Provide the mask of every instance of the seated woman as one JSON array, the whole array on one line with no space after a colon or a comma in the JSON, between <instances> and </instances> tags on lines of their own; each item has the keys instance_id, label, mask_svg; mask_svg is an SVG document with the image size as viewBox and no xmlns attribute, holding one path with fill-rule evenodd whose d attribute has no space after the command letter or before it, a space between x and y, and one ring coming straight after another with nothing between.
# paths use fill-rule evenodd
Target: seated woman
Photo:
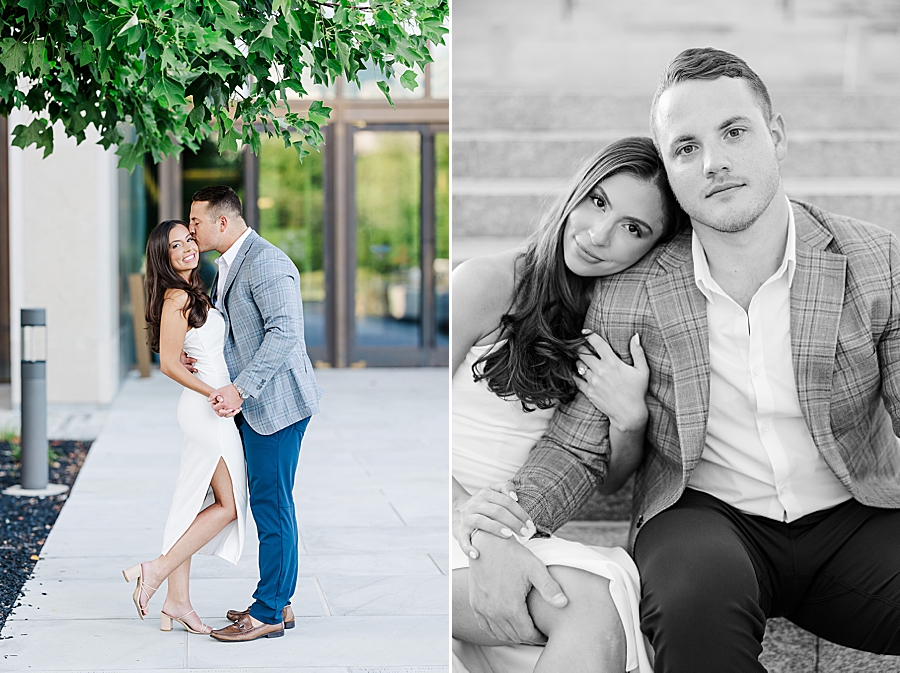
<instances>
[{"instance_id":1,"label":"seated woman","mask_svg":"<svg viewBox=\"0 0 900 673\"><path fill-rule=\"evenodd\" d=\"M630 345L634 366L623 363L599 336L581 334L595 279L627 269L657 244L674 237L685 220L668 185L663 165L650 139L633 137L614 142L588 161L534 235L521 248L465 262L453 272L453 314L452 454L455 543L452 547L454 672L484 673L653 671L638 620L640 585L636 567L625 549L590 547L556 538L522 540L547 567L570 601L564 608L553 607L534 589L526 602L534 624L547 637L546 646L506 645L510 637L481 626L468 600L468 560L479 554L470 537L476 529L502 537L529 536L534 527L503 483L512 477L544 433L557 406L581 392L610 418L612 447L605 493L617 490L640 463L647 415L645 396L649 374L637 334Z\"/></svg>"}]
</instances>

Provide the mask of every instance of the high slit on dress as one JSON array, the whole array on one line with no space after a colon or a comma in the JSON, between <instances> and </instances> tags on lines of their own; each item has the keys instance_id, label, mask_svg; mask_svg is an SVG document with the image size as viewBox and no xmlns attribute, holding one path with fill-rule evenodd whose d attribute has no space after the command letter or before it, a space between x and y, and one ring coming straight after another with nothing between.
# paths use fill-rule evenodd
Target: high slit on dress
<instances>
[{"instance_id":1,"label":"high slit on dress","mask_svg":"<svg viewBox=\"0 0 900 673\"><path fill-rule=\"evenodd\" d=\"M473 347L455 374L452 383L452 474L470 494L496 483L511 479L526 459L529 452L546 431L554 409L539 409L526 413L517 399L502 399L489 390L485 381L474 382L472 368L478 358L500 343ZM630 672L652 673L646 641L640 629L639 603L640 585L637 567L623 548L593 547L552 537L520 541L547 566L558 565L577 568L608 579L610 592L626 636L626 670ZM543 647L524 645L491 647L479 646L453 639L453 673L532 673ZM468 558L453 539L451 545L451 569L468 568Z\"/></svg>"},{"instance_id":2,"label":"high slit on dress","mask_svg":"<svg viewBox=\"0 0 900 673\"><path fill-rule=\"evenodd\" d=\"M242 443L233 419L218 417L205 396L185 388L178 403L177 418L184 437L179 471L171 508L165 527L162 551L164 556L183 535L200 512L215 502L211 481L220 459L224 461L230 476L237 514L236 520L230 523L196 553L220 556L234 564L238 562L244 545L248 498L246 471ZM196 359L197 376L215 390L231 383L223 352L225 325L222 315L215 308L210 308L204 326L189 330L185 336L184 349L189 356Z\"/></svg>"}]
</instances>

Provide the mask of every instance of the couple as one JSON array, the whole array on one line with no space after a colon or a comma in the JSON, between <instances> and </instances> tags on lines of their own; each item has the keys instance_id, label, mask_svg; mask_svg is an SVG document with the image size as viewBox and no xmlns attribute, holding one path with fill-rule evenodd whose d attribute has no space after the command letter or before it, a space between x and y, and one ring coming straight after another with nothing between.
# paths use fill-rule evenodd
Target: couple
<instances>
[{"instance_id":1,"label":"couple","mask_svg":"<svg viewBox=\"0 0 900 673\"><path fill-rule=\"evenodd\" d=\"M614 144L586 171L524 253L472 261L458 268L454 283L454 533L461 545L453 563L454 665L458 671L691 671L764 671L759 661L767 617L782 616L832 642L873 652L900 655L900 450L895 436L900 430L900 242L886 230L785 198L779 166L788 149L784 120L772 111L766 86L744 61L727 52L707 48L682 51L667 67L651 105L651 129L665 174L647 174L603 156L622 144ZM630 547L635 564L622 550L587 548L547 536L575 514L594 490L614 492L636 468ZM693 226L648 251L677 228L678 214L670 210L664 176ZM624 235L641 231L645 246L624 246ZM523 544L512 536L538 532Z\"/></svg>"},{"instance_id":2,"label":"couple","mask_svg":"<svg viewBox=\"0 0 900 673\"><path fill-rule=\"evenodd\" d=\"M151 348L159 353L162 372L185 387L178 405L178 421L185 438L173 501L165 529L162 555L123 571L127 581L138 580L132 597L142 620L148 613L147 602L167 578L167 596L161 610L161 630L171 630L173 619L191 633L208 634L221 641L239 642L280 636L295 624L290 602L298 575L298 537L293 490L301 443L311 415L318 412L319 392L305 348L299 274L288 257L246 226L239 197L228 186L207 187L193 195L189 224L178 220L162 221L149 235L146 256L146 314ZM231 625L215 630L203 624L191 605L189 593L190 564L193 553L215 554L237 564L243 549L249 486L249 501L259 533L259 582L249 609L227 611ZM207 296L199 275L200 253L212 250L221 253L211 298Z\"/></svg>"}]
</instances>

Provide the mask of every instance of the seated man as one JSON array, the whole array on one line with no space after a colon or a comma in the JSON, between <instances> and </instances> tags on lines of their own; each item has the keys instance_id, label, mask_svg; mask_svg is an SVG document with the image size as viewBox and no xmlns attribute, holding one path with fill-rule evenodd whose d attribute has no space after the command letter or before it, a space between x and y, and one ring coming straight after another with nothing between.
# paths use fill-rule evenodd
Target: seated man
<instances>
[{"instance_id":1,"label":"seated man","mask_svg":"<svg viewBox=\"0 0 900 673\"><path fill-rule=\"evenodd\" d=\"M765 85L740 57L708 48L686 50L669 64L652 104L651 128L677 199L691 218L693 230L654 250L628 271L599 281L585 326L603 336L625 361L630 337L639 332L651 371L646 454L636 476L630 543L642 579L641 626L655 650L657 672L765 671L758 660L767 617L783 616L813 633L839 644L878 653L900 654L900 450L896 438L900 425L900 242L884 229L786 199L778 165L788 151L784 120L773 112ZM518 499L543 534L555 530L575 514L605 476L609 456L608 421L581 395L561 410L514 480ZM476 540L482 556L469 565L472 607L486 620L511 622L518 634L535 635L518 586L540 585L545 596L554 594L547 571L517 542L480 534Z\"/></svg>"}]
</instances>

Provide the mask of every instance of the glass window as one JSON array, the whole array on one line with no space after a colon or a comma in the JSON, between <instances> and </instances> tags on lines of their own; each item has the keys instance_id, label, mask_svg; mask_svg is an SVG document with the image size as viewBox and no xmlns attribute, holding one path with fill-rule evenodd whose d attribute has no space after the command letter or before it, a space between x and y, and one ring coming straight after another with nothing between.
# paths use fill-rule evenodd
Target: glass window
<instances>
[{"instance_id":1,"label":"glass window","mask_svg":"<svg viewBox=\"0 0 900 673\"><path fill-rule=\"evenodd\" d=\"M300 271L301 291L303 300L306 344L311 347L325 346L325 283L323 258L324 214L324 155L314 151L300 162L294 149L285 147L281 139L263 137L259 160L259 233L289 256Z\"/></svg>"},{"instance_id":2,"label":"glass window","mask_svg":"<svg viewBox=\"0 0 900 673\"><path fill-rule=\"evenodd\" d=\"M449 288L450 266L449 243L449 133L436 133L435 138L435 257L434 263L435 285L435 324L436 346L449 346Z\"/></svg>"},{"instance_id":3,"label":"glass window","mask_svg":"<svg viewBox=\"0 0 900 673\"><path fill-rule=\"evenodd\" d=\"M201 144L197 152L186 151L181 154L182 176L182 210L185 221L189 219L193 194L205 187L223 185L231 187L243 201L243 161L240 153L227 151L220 155L217 149L217 138L215 134ZM211 289L217 270L214 260L219 254L213 251L201 255L200 271L201 277L207 287Z\"/></svg>"},{"instance_id":4,"label":"glass window","mask_svg":"<svg viewBox=\"0 0 900 673\"><path fill-rule=\"evenodd\" d=\"M355 342L357 346L420 346L420 292L421 285L420 252L420 134L413 131L390 132L358 131L353 134L357 217L356 242L357 257L355 291Z\"/></svg>"}]
</instances>

